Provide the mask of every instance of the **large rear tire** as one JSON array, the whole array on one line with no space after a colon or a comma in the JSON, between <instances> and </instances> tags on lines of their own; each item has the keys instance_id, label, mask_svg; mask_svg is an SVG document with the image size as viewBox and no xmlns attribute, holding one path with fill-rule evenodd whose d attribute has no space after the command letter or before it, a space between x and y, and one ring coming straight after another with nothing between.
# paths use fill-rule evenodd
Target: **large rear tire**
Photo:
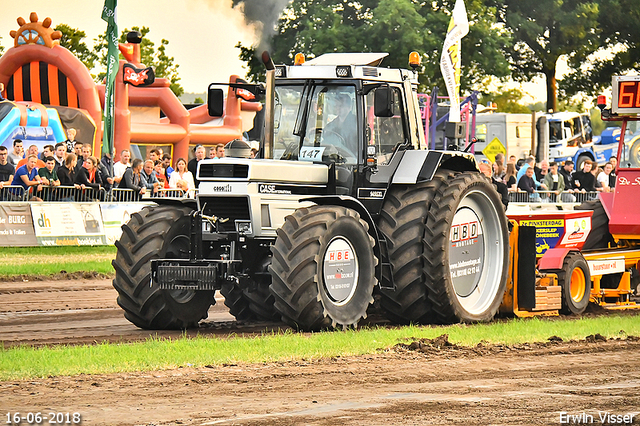
<instances>
[{"instance_id":1,"label":"large rear tire","mask_svg":"<svg viewBox=\"0 0 640 426\"><path fill-rule=\"evenodd\" d=\"M426 279L423 260L425 229L425 221L436 189L452 174L438 173L432 181L411 185L400 185L391 187L387 193L378 224L379 231L386 237L389 260L396 290L381 289L380 294L380 303L390 321L401 324L433 322L431 303L427 296ZM384 280L391 281L391 277L383 276Z\"/></svg>"},{"instance_id":2,"label":"large rear tire","mask_svg":"<svg viewBox=\"0 0 640 426\"><path fill-rule=\"evenodd\" d=\"M130 221L122 227L123 231L122 236L116 243L117 253L112 263L116 273L112 284L118 293L117 303L124 309L126 318L138 327L146 329L183 329L197 326L199 321L206 318L209 307L215 303L214 291L174 290L162 290L152 283L150 261L159 258L172 258L185 259L189 257L190 241L190 208L169 206L149 206L132 215Z\"/></svg>"},{"instance_id":3,"label":"large rear tire","mask_svg":"<svg viewBox=\"0 0 640 426\"><path fill-rule=\"evenodd\" d=\"M427 292L436 320L444 323L489 321L494 317L502 301L506 287L509 254L507 220L498 194L489 180L477 172L462 172L449 177L439 185L435 192L426 221L423 258L425 266Z\"/></svg>"},{"instance_id":4,"label":"large rear tire","mask_svg":"<svg viewBox=\"0 0 640 426\"><path fill-rule=\"evenodd\" d=\"M366 318L367 307L373 302L373 289L376 283L375 272L377 261L373 251L374 240L368 233L368 226L355 210L337 206L314 206L297 210L285 219L285 223L277 232L278 236L272 248L273 255L270 270L272 276L271 293L275 296L274 307L281 315L283 321L295 328L306 331L315 331L340 326L344 328L357 325L361 318Z\"/></svg>"}]
</instances>

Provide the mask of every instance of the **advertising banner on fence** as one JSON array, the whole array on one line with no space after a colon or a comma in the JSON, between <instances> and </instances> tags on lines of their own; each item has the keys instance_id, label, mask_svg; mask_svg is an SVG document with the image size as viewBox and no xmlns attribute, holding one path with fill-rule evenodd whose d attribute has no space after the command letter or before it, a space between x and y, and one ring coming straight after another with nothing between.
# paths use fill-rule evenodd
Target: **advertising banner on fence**
<instances>
[{"instance_id":1,"label":"advertising banner on fence","mask_svg":"<svg viewBox=\"0 0 640 426\"><path fill-rule=\"evenodd\" d=\"M34 228L38 244L48 246L59 246L70 245L74 246L95 245L106 245L106 239L99 204L95 203L33 203L31 207Z\"/></svg>"},{"instance_id":2,"label":"advertising banner on fence","mask_svg":"<svg viewBox=\"0 0 640 426\"><path fill-rule=\"evenodd\" d=\"M100 206L103 220L105 236L108 244L112 245L119 239L122 233L121 225L129 221L131 215L141 210L146 204L137 203L135 204L109 203L102 203Z\"/></svg>"},{"instance_id":3,"label":"advertising banner on fence","mask_svg":"<svg viewBox=\"0 0 640 426\"><path fill-rule=\"evenodd\" d=\"M0 234L1 246L36 246L37 242L33 225L30 207L28 203L8 203L0 205Z\"/></svg>"}]
</instances>

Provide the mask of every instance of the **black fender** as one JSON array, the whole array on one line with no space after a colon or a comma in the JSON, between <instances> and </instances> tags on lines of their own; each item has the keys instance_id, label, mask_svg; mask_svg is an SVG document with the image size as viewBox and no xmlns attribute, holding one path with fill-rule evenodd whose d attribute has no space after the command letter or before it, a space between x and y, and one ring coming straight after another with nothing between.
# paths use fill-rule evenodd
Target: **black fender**
<instances>
[{"instance_id":1,"label":"black fender","mask_svg":"<svg viewBox=\"0 0 640 426\"><path fill-rule=\"evenodd\" d=\"M369 178L371 183L394 184L414 184L420 182L431 180L437 171L442 168L454 171L479 171L474 154L460 151L407 150L396 153L388 166L381 166L376 173L371 174Z\"/></svg>"},{"instance_id":2,"label":"black fender","mask_svg":"<svg viewBox=\"0 0 640 426\"><path fill-rule=\"evenodd\" d=\"M156 198L147 199L159 205L171 205L180 207L183 206L189 207L194 210L198 210L197 200L189 198L176 198L166 197L168 198L161 197Z\"/></svg>"},{"instance_id":3,"label":"black fender","mask_svg":"<svg viewBox=\"0 0 640 426\"><path fill-rule=\"evenodd\" d=\"M389 268L389 273L391 267L388 260L387 244L386 239L380 232L370 213L364 205L357 199L353 197L344 195L328 195L326 196L318 196L306 198L299 201L309 201L319 205L336 205L345 207L357 211L360 215L362 219L366 221L369 226L369 233L375 239L374 251L375 255L380 259L380 263L376 268L376 277L380 286L386 288L396 289L393 282L387 283L383 282L382 277L382 272L384 268ZM390 273L387 276L392 277Z\"/></svg>"}]
</instances>

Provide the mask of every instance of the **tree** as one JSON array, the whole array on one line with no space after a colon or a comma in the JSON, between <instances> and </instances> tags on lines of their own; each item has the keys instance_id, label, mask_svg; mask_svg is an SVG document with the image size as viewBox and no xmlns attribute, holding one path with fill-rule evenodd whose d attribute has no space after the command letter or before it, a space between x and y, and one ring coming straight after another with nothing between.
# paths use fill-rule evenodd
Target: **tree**
<instances>
[{"instance_id":1,"label":"tree","mask_svg":"<svg viewBox=\"0 0 640 426\"><path fill-rule=\"evenodd\" d=\"M169 57L166 53L166 47L170 42L162 38L160 47L156 50L153 42L145 36L151 31L148 27L141 27L134 26L131 30L125 29L122 31L119 42L125 43L127 33L131 31L139 31L142 35L142 41L140 45L141 57L141 62L147 66L153 66L156 77L167 78L170 82L170 87L176 96L182 95L184 90L179 83L178 65L174 63L174 57ZM107 44L104 33L97 37L94 49L102 65L106 67ZM98 75L97 81L102 81L105 75L105 71L101 71Z\"/></svg>"},{"instance_id":2,"label":"tree","mask_svg":"<svg viewBox=\"0 0 640 426\"><path fill-rule=\"evenodd\" d=\"M509 89L502 87L490 93L485 93L480 95L478 103L485 105L489 102L494 102L497 106L496 112L511 113L529 113L532 111L526 106L519 104L525 94L519 89L515 88Z\"/></svg>"},{"instance_id":3,"label":"tree","mask_svg":"<svg viewBox=\"0 0 640 426\"><path fill-rule=\"evenodd\" d=\"M611 77L629 72L637 73L640 66L640 15L637 0L599 0L600 12L598 20L601 47L584 62L578 58L570 58L569 63L571 70L562 82L565 96L581 92L591 95L597 95L611 85Z\"/></svg>"},{"instance_id":4,"label":"tree","mask_svg":"<svg viewBox=\"0 0 640 426\"><path fill-rule=\"evenodd\" d=\"M512 67L512 77L519 81L525 81L541 73L546 76L547 96L547 109L557 110L557 88L556 75L558 59L563 55L567 55L569 62L575 65L585 62L589 56L602 46L601 31L599 26L600 12L598 1L568 0L501 0L498 15L515 42L504 50Z\"/></svg>"},{"instance_id":5,"label":"tree","mask_svg":"<svg viewBox=\"0 0 640 426\"><path fill-rule=\"evenodd\" d=\"M269 39L275 63L292 63L295 53L301 52L308 58L331 52L388 52L389 56L382 62L386 66L404 68L408 67L408 57L411 50L421 52L423 61L420 77L422 90L428 90L436 85L444 90L439 64L441 50L455 0L427 2L415 0L294 0L281 15L275 36ZM505 77L510 73L504 55L495 47L509 44L509 40L501 29L495 26L497 7L485 5L483 0L467 0L467 12L471 23L470 32L462 41L462 90L468 89L479 83L485 75ZM246 47L239 44L241 59L247 63L248 78L255 81L262 79L263 67L259 61L254 60L256 47Z\"/></svg>"},{"instance_id":6,"label":"tree","mask_svg":"<svg viewBox=\"0 0 640 426\"><path fill-rule=\"evenodd\" d=\"M60 24L55 27L55 30L62 32L62 36L60 40L60 45L70 51L86 66L89 71L93 70L95 63L98 58L95 52L91 51L84 41L86 37L86 33L77 29L72 28L65 24Z\"/></svg>"}]
</instances>

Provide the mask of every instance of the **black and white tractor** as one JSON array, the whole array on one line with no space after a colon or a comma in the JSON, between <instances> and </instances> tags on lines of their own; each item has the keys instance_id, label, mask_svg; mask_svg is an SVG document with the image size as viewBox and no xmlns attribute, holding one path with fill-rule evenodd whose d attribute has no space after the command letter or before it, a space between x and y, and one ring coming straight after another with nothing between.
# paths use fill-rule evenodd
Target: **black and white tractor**
<instances>
[{"instance_id":1,"label":"black and white tractor","mask_svg":"<svg viewBox=\"0 0 640 426\"><path fill-rule=\"evenodd\" d=\"M133 214L117 244L114 286L119 293L118 302L131 322L144 329L190 328L206 317L218 289L224 296L231 313L239 320L281 320L302 331L356 326L366 315L376 296L389 319L397 323L439 323L487 321L493 318L504 296L509 256L507 221L500 199L491 182L479 172L472 153L427 150L417 97L418 77L415 71L379 67L386 53L326 54L301 65L275 67L265 55L267 68L265 133L258 159L228 158L200 161L198 168L199 191L195 200L168 200ZM214 115L221 113L222 92L210 87L209 106Z\"/></svg>"}]
</instances>

